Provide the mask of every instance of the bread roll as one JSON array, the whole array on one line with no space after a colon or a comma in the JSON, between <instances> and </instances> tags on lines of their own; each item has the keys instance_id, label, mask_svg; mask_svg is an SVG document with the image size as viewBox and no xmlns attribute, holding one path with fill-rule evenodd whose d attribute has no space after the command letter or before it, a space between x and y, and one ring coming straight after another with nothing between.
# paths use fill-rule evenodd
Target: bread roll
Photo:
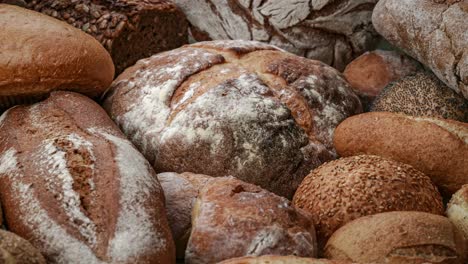
<instances>
[{"instance_id":1,"label":"bread roll","mask_svg":"<svg viewBox=\"0 0 468 264\"><path fill-rule=\"evenodd\" d=\"M185 16L171 1L165 0L138 1L132 0L96 1L82 0L24 0L26 7L64 21L96 38L110 53L114 62L117 74L121 73L124 69L132 65L138 60L160 52L177 48L188 42L187 29L187 22Z\"/></svg>"},{"instance_id":2,"label":"bread roll","mask_svg":"<svg viewBox=\"0 0 468 264\"><path fill-rule=\"evenodd\" d=\"M40 254L38 250L32 246L29 242L14 234L10 232L6 231L0 229L0 263L5 264L46 264L44 257Z\"/></svg>"},{"instance_id":3,"label":"bread roll","mask_svg":"<svg viewBox=\"0 0 468 264\"><path fill-rule=\"evenodd\" d=\"M293 256L276 256L268 255L270 256L250 257L244 257L236 258L220 262L219 264L351 264L351 262L343 261L337 260L339 261L323 259L304 258Z\"/></svg>"},{"instance_id":4,"label":"bread roll","mask_svg":"<svg viewBox=\"0 0 468 264\"><path fill-rule=\"evenodd\" d=\"M465 243L463 235L447 218L437 215L421 212L405 212L388 212L360 218L349 223L335 232L326 245L325 254L327 258L363 263L415 264L428 263L461 264L465 263L465 255L468 250Z\"/></svg>"},{"instance_id":5,"label":"bread roll","mask_svg":"<svg viewBox=\"0 0 468 264\"><path fill-rule=\"evenodd\" d=\"M3 206L7 225L11 231L25 238L41 251L49 263L157 263L166 264L175 263L175 250L164 208L164 197L156 175L150 165L124 136L101 108L89 98L70 92L54 92L46 101L30 106L18 106L7 111L3 116L0 125L0 183L0 200Z\"/></svg>"},{"instance_id":6,"label":"bread roll","mask_svg":"<svg viewBox=\"0 0 468 264\"><path fill-rule=\"evenodd\" d=\"M466 184L452 196L451 200L448 204L446 213L448 217L455 225L460 230L464 233L467 243L468 241L468 184ZM468 250L468 244L467 247Z\"/></svg>"},{"instance_id":7,"label":"bread roll","mask_svg":"<svg viewBox=\"0 0 468 264\"><path fill-rule=\"evenodd\" d=\"M432 70L438 78L448 86L468 99L468 3L464 1L452 0L448 1L432 0L380 0L375 7L372 17L373 24L378 32L392 44L402 49Z\"/></svg>"},{"instance_id":8,"label":"bread roll","mask_svg":"<svg viewBox=\"0 0 468 264\"><path fill-rule=\"evenodd\" d=\"M449 88L435 76L429 72L421 72L416 74L407 76L387 86L376 99L371 107L371 111L382 112L394 112L414 116L426 116L457 120L461 122L468 122L468 101L463 96L458 94Z\"/></svg>"},{"instance_id":9,"label":"bread roll","mask_svg":"<svg viewBox=\"0 0 468 264\"><path fill-rule=\"evenodd\" d=\"M202 42L160 54L138 62L135 66L128 69L116 79L103 105L110 115L152 164L157 172L171 171L180 173L187 171L214 176L232 175L248 182L253 183L282 196L291 197L301 180L309 171L322 163L335 157L332 141L333 130L338 123L345 118L361 111L360 102L340 73L323 63L306 59L281 51L274 47L263 43L237 40L227 41Z\"/></svg>"},{"instance_id":10,"label":"bread roll","mask_svg":"<svg viewBox=\"0 0 468 264\"><path fill-rule=\"evenodd\" d=\"M189 172L179 174L168 172L158 174L158 179L163 189L165 197L165 202L168 220L172 232L172 236L175 242L178 258L182 259L184 258L186 246L190 235L191 227L191 218L193 206L200 190L211 177L206 175L189 173Z\"/></svg>"},{"instance_id":11,"label":"bread roll","mask_svg":"<svg viewBox=\"0 0 468 264\"><path fill-rule=\"evenodd\" d=\"M317 252L314 227L310 215L299 209L294 208L288 200L262 189L257 186L243 182L233 177L218 177L207 182L200 192L194 207L192 215L192 229L186 252L185 263L190 264L200 263L209 264L232 258L246 256L275 255L294 255L304 257L315 257Z\"/></svg>"},{"instance_id":12,"label":"bread roll","mask_svg":"<svg viewBox=\"0 0 468 264\"><path fill-rule=\"evenodd\" d=\"M337 1L325 0L316 1L294 0L273 0L259 1L225 0L219 1L197 0L177 0L173 1L185 12L190 23L189 34L192 42L209 40L238 39L260 41L275 45L295 54L322 61L342 71L348 62L365 51L373 48L380 38L374 31L371 21L372 9L378 0L341 0Z\"/></svg>"},{"instance_id":13,"label":"bread roll","mask_svg":"<svg viewBox=\"0 0 468 264\"><path fill-rule=\"evenodd\" d=\"M457 191L464 184L468 183L468 124L450 120L426 117L413 117L400 114L381 112L372 112L351 117L342 122L335 131L334 138L334 144L340 156L350 156L363 154L376 155L402 162L411 165L418 170L429 176L443 194L450 195Z\"/></svg>"},{"instance_id":14,"label":"bread roll","mask_svg":"<svg viewBox=\"0 0 468 264\"><path fill-rule=\"evenodd\" d=\"M376 156L360 155L341 159L329 162L312 171L302 182L294 196L293 203L296 207L303 209L313 216L320 248L324 246L329 237L340 227L353 220L360 217L388 211L422 211L442 215L444 211L441 197L436 187L427 176L408 165L391 160Z\"/></svg>"},{"instance_id":15,"label":"bread roll","mask_svg":"<svg viewBox=\"0 0 468 264\"><path fill-rule=\"evenodd\" d=\"M103 47L93 38L67 24L45 15L12 5L0 4L0 46L2 50L0 54L0 111L5 109L15 104L33 102L43 98L52 90L72 90L93 97L98 97L106 90L113 80L114 68L111 57Z\"/></svg>"}]
</instances>

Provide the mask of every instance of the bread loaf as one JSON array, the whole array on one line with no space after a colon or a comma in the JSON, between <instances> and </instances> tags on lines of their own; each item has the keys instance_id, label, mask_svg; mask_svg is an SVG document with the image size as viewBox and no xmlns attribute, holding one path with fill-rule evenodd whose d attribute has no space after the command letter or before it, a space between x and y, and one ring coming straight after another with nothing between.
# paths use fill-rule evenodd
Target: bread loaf
<instances>
[{"instance_id":1,"label":"bread loaf","mask_svg":"<svg viewBox=\"0 0 468 264\"><path fill-rule=\"evenodd\" d=\"M223 260L237 257L248 256L273 255L294 255L304 257L315 257L317 252L315 237L315 232L312 220L308 214L299 209L294 208L288 200L264 190L257 186L243 182L233 177L218 177L207 182L200 192L195 204L192 215L192 229L186 252L185 263L190 264L202 263L207 264L217 263Z\"/></svg>"},{"instance_id":2,"label":"bread loaf","mask_svg":"<svg viewBox=\"0 0 468 264\"><path fill-rule=\"evenodd\" d=\"M334 144L340 156L350 156L363 154L376 155L402 162L411 165L418 170L429 176L443 194L450 195L457 191L464 184L468 183L468 124L450 120L426 117L413 117L400 114L381 112L372 112L351 117L342 122L335 131L334 138Z\"/></svg>"},{"instance_id":3,"label":"bread loaf","mask_svg":"<svg viewBox=\"0 0 468 264\"><path fill-rule=\"evenodd\" d=\"M464 1L406 0L380 0L376 6L372 16L372 20L376 30L392 44L402 49L432 70L438 78L458 93L463 94L468 100L468 22L468 3Z\"/></svg>"},{"instance_id":4,"label":"bread loaf","mask_svg":"<svg viewBox=\"0 0 468 264\"><path fill-rule=\"evenodd\" d=\"M10 230L28 240L41 251L49 263L175 263L175 251L164 209L164 197L156 175L150 165L123 135L99 106L90 99L78 94L67 92L55 92L46 101L30 106L18 106L7 111L1 118L0 132L0 200L3 206L7 225Z\"/></svg>"},{"instance_id":5,"label":"bread loaf","mask_svg":"<svg viewBox=\"0 0 468 264\"><path fill-rule=\"evenodd\" d=\"M46 264L44 257L40 254L38 250L32 246L29 242L14 234L10 232L6 231L0 229L0 263L5 264Z\"/></svg>"},{"instance_id":6,"label":"bread loaf","mask_svg":"<svg viewBox=\"0 0 468 264\"><path fill-rule=\"evenodd\" d=\"M218 1L198 0L175 0L174 2L184 11L190 23L189 36L192 42L211 40L238 39L260 41L275 45L295 54L324 62L342 71L347 63L365 51L373 48L379 39L372 26L371 19L372 10L377 0L341 0L337 1L327 0L314 1L296 0L277 0L255 1L227 0Z\"/></svg>"},{"instance_id":7,"label":"bread loaf","mask_svg":"<svg viewBox=\"0 0 468 264\"><path fill-rule=\"evenodd\" d=\"M106 90L113 80L114 68L111 58L104 48L94 39L86 34L64 23L45 15L12 5L0 4L0 46L2 50L0 54L0 112L15 104L33 102L41 99L51 91L56 90L72 90L93 97L98 97Z\"/></svg>"},{"instance_id":8,"label":"bread loaf","mask_svg":"<svg viewBox=\"0 0 468 264\"><path fill-rule=\"evenodd\" d=\"M323 259L304 258L293 256L276 256L268 255L270 256L250 257L244 257L236 258L220 262L219 264L351 264L351 262L343 261L337 260L339 261Z\"/></svg>"},{"instance_id":9,"label":"bread loaf","mask_svg":"<svg viewBox=\"0 0 468 264\"><path fill-rule=\"evenodd\" d=\"M339 228L349 222L360 217L388 211L422 211L442 215L444 211L441 197L436 187L427 176L408 165L376 156L363 155L344 158L326 163L311 172L302 182L294 196L293 203L296 207L303 209L313 216L320 248L324 246L329 237Z\"/></svg>"},{"instance_id":10,"label":"bread loaf","mask_svg":"<svg viewBox=\"0 0 468 264\"><path fill-rule=\"evenodd\" d=\"M462 233L445 217L422 212L388 212L360 218L349 223L335 232L326 245L325 254L327 258L363 263L400 263L411 264L430 263L463 264L466 259L465 255L468 250Z\"/></svg>"},{"instance_id":11,"label":"bread loaf","mask_svg":"<svg viewBox=\"0 0 468 264\"><path fill-rule=\"evenodd\" d=\"M200 190L211 177L206 175L189 173L188 172L179 174L168 172L158 174L158 179L164 191L167 215L172 234L177 250L177 257L181 259L184 258L186 246L190 235L191 227L191 219L193 206Z\"/></svg>"},{"instance_id":12,"label":"bread loaf","mask_svg":"<svg viewBox=\"0 0 468 264\"><path fill-rule=\"evenodd\" d=\"M468 122L468 101L463 96L458 94L449 88L435 76L429 72L421 72L407 76L387 86L375 100L370 111L383 112L394 112L414 116L426 116L450 119L456 120L462 122Z\"/></svg>"},{"instance_id":13,"label":"bread loaf","mask_svg":"<svg viewBox=\"0 0 468 264\"><path fill-rule=\"evenodd\" d=\"M468 243L468 184L466 184L452 196L451 200L448 204L446 213L448 217L457 228L463 232L465 236L467 243ZM468 244L467 248L468 251Z\"/></svg>"},{"instance_id":14,"label":"bread loaf","mask_svg":"<svg viewBox=\"0 0 468 264\"><path fill-rule=\"evenodd\" d=\"M335 157L332 141L333 130L338 123L345 118L361 111L360 102L340 73L325 64L303 58L281 51L274 47L263 43L237 40L227 41L202 42L160 54L138 62L135 66L128 69L115 80L103 105L110 115L152 164L157 172L192 172L215 176L231 175L287 197L291 197L301 180L309 171L322 163Z\"/></svg>"}]
</instances>

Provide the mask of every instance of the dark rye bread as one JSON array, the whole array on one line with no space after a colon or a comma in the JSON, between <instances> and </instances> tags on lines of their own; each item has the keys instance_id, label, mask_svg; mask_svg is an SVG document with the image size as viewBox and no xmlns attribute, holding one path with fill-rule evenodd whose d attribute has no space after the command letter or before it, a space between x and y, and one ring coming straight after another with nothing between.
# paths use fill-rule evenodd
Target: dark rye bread
<instances>
[{"instance_id":1,"label":"dark rye bread","mask_svg":"<svg viewBox=\"0 0 468 264\"><path fill-rule=\"evenodd\" d=\"M9 230L28 240L41 251L49 263L159 263L163 264L175 262L175 251L165 213L163 193L152 167L124 136L101 108L89 98L71 92L54 92L46 101L30 106L18 106L10 109L1 116L0 127L0 200L4 209L6 223Z\"/></svg>"},{"instance_id":2,"label":"dark rye bread","mask_svg":"<svg viewBox=\"0 0 468 264\"><path fill-rule=\"evenodd\" d=\"M113 119L153 165L157 172L190 172L216 176L232 175L283 196L291 197L304 176L312 169L336 156L332 142L333 129L345 118L362 111L359 100L341 74L324 63L307 59L279 50L273 46L258 42L237 40L205 42L190 45L139 61L135 66L128 69L115 80L104 103L104 107Z\"/></svg>"},{"instance_id":3,"label":"dark rye bread","mask_svg":"<svg viewBox=\"0 0 468 264\"><path fill-rule=\"evenodd\" d=\"M32 246L29 242L13 233L4 230L0 230L0 263L5 264L47 264L44 258L37 249Z\"/></svg>"},{"instance_id":4,"label":"dark rye bread","mask_svg":"<svg viewBox=\"0 0 468 264\"><path fill-rule=\"evenodd\" d=\"M103 44L112 56L116 69L116 75L126 68L134 64L137 60L148 57L154 54L179 47L187 43L187 23L184 15L171 1L165 0L13 0L28 8L48 15L64 21L90 34ZM12 0L0 0L0 2L8 2Z\"/></svg>"}]
</instances>

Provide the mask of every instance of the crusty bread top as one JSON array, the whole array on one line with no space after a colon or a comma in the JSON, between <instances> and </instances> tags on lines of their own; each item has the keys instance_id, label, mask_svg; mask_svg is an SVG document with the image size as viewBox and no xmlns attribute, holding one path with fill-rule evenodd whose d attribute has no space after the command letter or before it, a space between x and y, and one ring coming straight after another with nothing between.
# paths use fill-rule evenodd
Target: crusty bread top
<instances>
[{"instance_id":1,"label":"crusty bread top","mask_svg":"<svg viewBox=\"0 0 468 264\"><path fill-rule=\"evenodd\" d=\"M236 258L223 261L218 264L351 264L351 262L336 260L321 259L305 258L294 256L284 256L267 255L263 256L255 257L253 256Z\"/></svg>"},{"instance_id":2,"label":"crusty bread top","mask_svg":"<svg viewBox=\"0 0 468 264\"><path fill-rule=\"evenodd\" d=\"M10 232L6 231L0 229L0 263L5 264L47 264L44 258L37 249L32 246L28 241Z\"/></svg>"}]
</instances>

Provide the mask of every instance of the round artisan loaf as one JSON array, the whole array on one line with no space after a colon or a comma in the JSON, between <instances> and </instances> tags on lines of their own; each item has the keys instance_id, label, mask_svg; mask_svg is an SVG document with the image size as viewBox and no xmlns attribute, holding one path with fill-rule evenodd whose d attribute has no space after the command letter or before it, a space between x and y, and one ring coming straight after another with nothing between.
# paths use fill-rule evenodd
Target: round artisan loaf
<instances>
[{"instance_id":1,"label":"round artisan loaf","mask_svg":"<svg viewBox=\"0 0 468 264\"><path fill-rule=\"evenodd\" d=\"M325 250L325 257L332 259L336 259L362 263L416 264L427 263L464 264L468 249L462 233L445 217L428 213L418 212L398 211L400 212L388 212L364 217L354 220L336 231L327 243Z\"/></svg>"},{"instance_id":2,"label":"round artisan loaf","mask_svg":"<svg viewBox=\"0 0 468 264\"><path fill-rule=\"evenodd\" d=\"M44 258L37 249L32 246L29 242L18 236L10 232L6 231L0 229L0 263L9 264L47 264Z\"/></svg>"},{"instance_id":3,"label":"round artisan loaf","mask_svg":"<svg viewBox=\"0 0 468 264\"><path fill-rule=\"evenodd\" d=\"M190 23L189 36L192 42L210 40L237 39L260 41L275 45L295 54L322 61L342 71L348 62L365 51L374 48L380 38L373 28L371 21L372 11L378 0L322 0L318 1L294 0L283 0L247 1L236 0L220 1L196 0L175 0L174 2L184 11Z\"/></svg>"},{"instance_id":4,"label":"round artisan loaf","mask_svg":"<svg viewBox=\"0 0 468 264\"><path fill-rule=\"evenodd\" d=\"M464 234L468 243L468 183L459 190L453 195L450 201L447 206L447 210L446 213L448 217ZM467 247L468 250L468 244Z\"/></svg>"},{"instance_id":5,"label":"round artisan loaf","mask_svg":"<svg viewBox=\"0 0 468 264\"><path fill-rule=\"evenodd\" d=\"M212 177L206 175L189 173L189 172L179 174L177 173L168 172L158 174L158 179L164 192L168 221L172 232L172 236L176 245L177 257L183 259L188 240L190 235L192 210L200 189L205 185L208 180L212 179Z\"/></svg>"},{"instance_id":6,"label":"round artisan loaf","mask_svg":"<svg viewBox=\"0 0 468 264\"><path fill-rule=\"evenodd\" d=\"M464 184L468 183L468 124L451 120L427 117L414 117L401 114L384 112L370 112L348 118L337 127L334 134L334 144L340 156L351 156L365 154L381 156L408 164L430 177L444 195L450 195L457 191Z\"/></svg>"},{"instance_id":7,"label":"round artisan loaf","mask_svg":"<svg viewBox=\"0 0 468 264\"><path fill-rule=\"evenodd\" d=\"M468 122L468 101L463 96L458 94L449 88L434 75L429 72L421 72L407 76L387 86L375 100L370 111L383 112L395 112L413 116L429 116L456 120L462 122Z\"/></svg>"},{"instance_id":8,"label":"round artisan loaf","mask_svg":"<svg viewBox=\"0 0 468 264\"><path fill-rule=\"evenodd\" d=\"M351 262L338 260L318 259L297 257L295 256L281 256L265 255L267 256L251 257L243 257L231 259L223 261L218 264L351 264Z\"/></svg>"},{"instance_id":9,"label":"round artisan loaf","mask_svg":"<svg viewBox=\"0 0 468 264\"><path fill-rule=\"evenodd\" d=\"M158 263L165 264L175 263L175 250L165 212L163 192L152 167L119 130L102 108L90 99L82 95L70 92L54 92L46 101L29 106L16 106L4 113L0 120L0 180L0 197L8 229L30 241L44 256L51 263Z\"/></svg>"},{"instance_id":10,"label":"round artisan loaf","mask_svg":"<svg viewBox=\"0 0 468 264\"><path fill-rule=\"evenodd\" d=\"M233 177L217 177L207 182L200 192L195 204L192 215L192 229L185 256L185 264L198 264L217 263L221 261L237 257L268 255L294 255L302 257L316 257L317 251L314 226L310 215L300 209L294 208L286 198L275 195L254 185L243 182Z\"/></svg>"},{"instance_id":11,"label":"round artisan loaf","mask_svg":"<svg viewBox=\"0 0 468 264\"><path fill-rule=\"evenodd\" d=\"M442 215L444 211L442 199L436 187L427 176L408 165L376 156L362 155L338 159L327 163L312 171L302 182L294 196L293 203L296 207L306 210L312 215L316 229L319 246L323 247L328 239L338 228L355 219L363 216L390 211L422 211Z\"/></svg>"},{"instance_id":12,"label":"round artisan loaf","mask_svg":"<svg viewBox=\"0 0 468 264\"><path fill-rule=\"evenodd\" d=\"M99 97L108 87L114 78L114 67L111 57L98 41L85 33L65 23L43 14L12 5L0 4L0 46L2 50L0 54L0 110L5 109L15 104L28 103L42 99L52 90L72 90L93 97Z\"/></svg>"},{"instance_id":13,"label":"round artisan loaf","mask_svg":"<svg viewBox=\"0 0 468 264\"><path fill-rule=\"evenodd\" d=\"M236 40L205 42L190 45L145 59L128 69L115 80L103 105L112 118L152 164L157 172L190 172L216 176L231 175L260 186L282 196L291 197L304 176L312 169L336 156L332 141L332 134L337 124L347 117L362 111L359 100L341 74L334 69L320 62L307 59L279 50L272 46L257 42Z\"/></svg>"}]
</instances>

